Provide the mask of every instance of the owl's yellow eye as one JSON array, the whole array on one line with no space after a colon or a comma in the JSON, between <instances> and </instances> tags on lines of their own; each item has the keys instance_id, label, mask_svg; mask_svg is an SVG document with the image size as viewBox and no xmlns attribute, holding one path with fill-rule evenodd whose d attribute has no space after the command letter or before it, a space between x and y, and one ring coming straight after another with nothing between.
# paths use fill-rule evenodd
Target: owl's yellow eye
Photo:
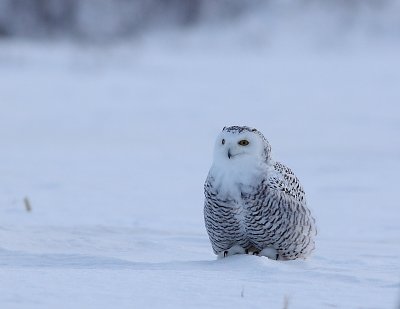
<instances>
[{"instance_id":1,"label":"owl's yellow eye","mask_svg":"<svg viewBox=\"0 0 400 309\"><path fill-rule=\"evenodd\" d=\"M247 140L241 140L237 143L240 144L238 145L245 146L249 145L249 141Z\"/></svg>"},{"instance_id":2,"label":"owl's yellow eye","mask_svg":"<svg viewBox=\"0 0 400 309\"><path fill-rule=\"evenodd\" d=\"M222 139L222 145L226 144L225 143L225 139Z\"/></svg>"}]
</instances>

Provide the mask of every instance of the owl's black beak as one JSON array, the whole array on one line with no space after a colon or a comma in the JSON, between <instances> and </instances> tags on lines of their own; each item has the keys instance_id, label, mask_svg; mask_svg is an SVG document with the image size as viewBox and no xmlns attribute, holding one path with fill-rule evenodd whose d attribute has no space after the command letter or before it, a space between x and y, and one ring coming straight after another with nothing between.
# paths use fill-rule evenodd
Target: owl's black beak
<instances>
[{"instance_id":1,"label":"owl's black beak","mask_svg":"<svg viewBox=\"0 0 400 309\"><path fill-rule=\"evenodd\" d=\"M228 151L228 157L229 159L233 156L232 155L229 148Z\"/></svg>"}]
</instances>

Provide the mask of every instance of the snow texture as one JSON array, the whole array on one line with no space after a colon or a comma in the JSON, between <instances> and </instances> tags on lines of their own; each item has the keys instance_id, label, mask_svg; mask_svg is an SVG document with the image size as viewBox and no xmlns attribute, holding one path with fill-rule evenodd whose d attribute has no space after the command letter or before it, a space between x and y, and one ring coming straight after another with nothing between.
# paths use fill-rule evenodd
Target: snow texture
<instances>
[{"instance_id":1,"label":"snow texture","mask_svg":"<svg viewBox=\"0 0 400 309\"><path fill-rule=\"evenodd\" d=\"M199 36L185 40L149 40L145 43L130 42L114 47L16 41L0 41L0 308L27 308L282 308L287 300L290 308L396 308L399 302L400 274L400 216L398 191L400 166L400 60L398 46L380 45L325 49L265 48L232 47L229 43L207 48ZM224 126L237 124L257 127L271 143L273 153L292 168L303 184L319 229L315 252L308 260L281 262L255 256L238 255L218 260L212 251L203 222L203 184L212 161L214 140ZM28 212L22 200L27 196L32 210Z\"/></svg>"}]
</instances>

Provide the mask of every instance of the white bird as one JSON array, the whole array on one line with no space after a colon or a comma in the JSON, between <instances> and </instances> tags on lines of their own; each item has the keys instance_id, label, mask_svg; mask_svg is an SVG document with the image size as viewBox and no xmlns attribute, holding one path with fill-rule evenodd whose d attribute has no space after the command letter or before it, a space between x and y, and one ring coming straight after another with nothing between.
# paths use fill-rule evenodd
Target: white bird
<instances>
[{"instance_id":1,"label":"white bird","mask_svg":"<svg viewBox=\"0 0 400 309\"><path fill-rule=\"evenodd\" d=\"M307 257L314 249L314 238L316 234L315 221L306 205L305 193L298 179L289 168L271 158L271 147L263 135L256 129L244 126L232 126L223 128L216 141L214 151L214 160L205 183L205 197L204 214L206 227L214 253L221 257L237 254L248 253L264 256L272 259L289 260Z\"/></svg>"}]
</instances>

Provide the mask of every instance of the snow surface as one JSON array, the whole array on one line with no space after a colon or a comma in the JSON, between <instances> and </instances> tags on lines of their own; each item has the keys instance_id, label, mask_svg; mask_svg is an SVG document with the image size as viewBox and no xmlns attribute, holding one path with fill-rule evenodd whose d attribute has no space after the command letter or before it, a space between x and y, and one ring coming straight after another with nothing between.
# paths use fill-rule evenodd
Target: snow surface
<instances>
[{"instance_id":1,"label":"snow surface","mask_svg":"<svg viewBox=\"0 0 400 309\"><path fill-rule=\"evenodd\" d=\"M398 191L400 166L400 47L368 45L348 48L309 49L230 46L207 47L194 40L166 42L129 43L112 47L14 41L0 41L0 308L283 308L286 298L289 308L396 308L399 302L400 276L400 216ZM212 252L203 223L203 184L211 163L214 140L224 125L256 126L269 139L275 159L290 166L301 179L319 228L315 252L309 260L284 262L243 255L217 260ZM23 202L25 195L31 200L32 212L26 211Z\"/></svg>"}]
</instances>

